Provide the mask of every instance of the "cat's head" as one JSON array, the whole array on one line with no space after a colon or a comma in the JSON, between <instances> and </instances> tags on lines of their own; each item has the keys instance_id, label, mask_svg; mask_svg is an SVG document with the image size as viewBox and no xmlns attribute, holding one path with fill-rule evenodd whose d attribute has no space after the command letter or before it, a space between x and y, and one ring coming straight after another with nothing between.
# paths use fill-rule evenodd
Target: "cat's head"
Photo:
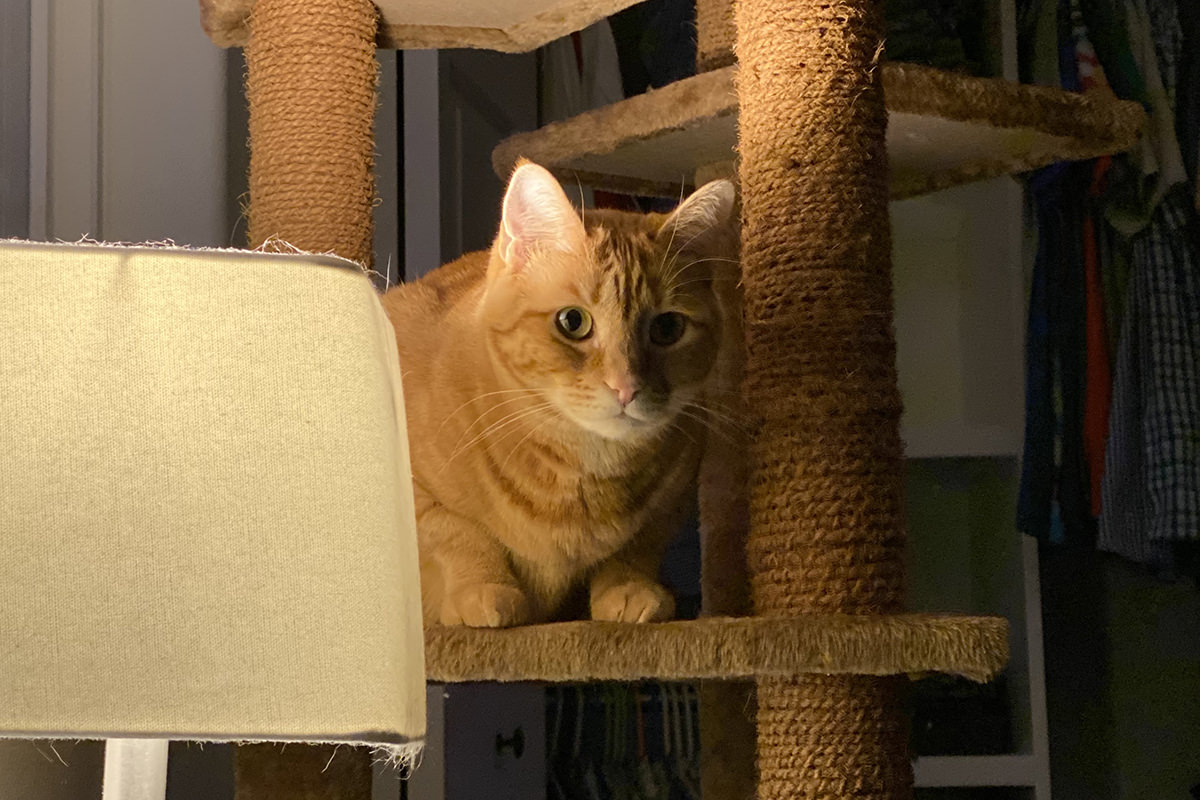
<instances>
[{"instance_id":1,"label":"cat's head","mask_svg":"<svg viewBox=\"0 0 1200 800\"><path fill-rule=\"evenodd\" d=\"M560 415L609 440L639 439L662 431L695 402L717 356L721 335L721 297L730 295L738 277L735 193L730 181L718 180L701 187L668 215L586 210L581 218L554 177L538 165L523 163L514 172L505 195L499 232L490 255L487 285L481 312L494 364L518 386L536 390Z\"/></svg>"}]
</instances>

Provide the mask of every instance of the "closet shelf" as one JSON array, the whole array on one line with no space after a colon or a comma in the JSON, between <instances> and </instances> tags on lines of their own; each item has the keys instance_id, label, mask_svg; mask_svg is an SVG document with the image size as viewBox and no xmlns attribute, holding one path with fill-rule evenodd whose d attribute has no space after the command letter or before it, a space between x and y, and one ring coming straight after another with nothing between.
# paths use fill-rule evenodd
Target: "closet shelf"
<instances>
[{"instance_id":1,"label":"closet shelf","mask_svg":"<svg viewBox=\"0 0 1200 800\"><path fill-rule=\"evenodd\" d=\"M646 679L746 679L807 673L883 675L942 672L984 682L998 674L1008 660L1008 623L1005 618L931 614L905 614L874 616L818 614L795 617L710 617L694 620L647 624L609 623L582 621L497 629L434 626L425 630L427 679L442 682L497 681L583 682L593 680L626 681Z\"/></svg>"},{"instance_id":2,"label":"closet shelf","mask_svg":"<svg viewBox=\"0 0 1200 800\"><path fill-rule=\"evenodd\" d=\"M977 78L911 64L885 63L882 74L889 119L887 138L893 199L909 197L976 180L1029 170L1061 160L1079 160L1122 151L1134 146L1144 121L1144 110L1136 103L989 78ZM674 197L695 181L698 169L716 175L733 172L737 114L734 66L690 77L657 89L502 141L492 153L495 172L506 177L521 156L541 164L565 180L617 191Z\"/></svg>"},{"instance_id":3,"label":"closet shelf","mask_svg":"<svg viewBox=\"0 0 1200 800\"><path fill-rule=\"evenodd\" d=\"M489 0L375 0L380 16L377 44L383 48L419 49L442 48L479 48L507 52L527 52L560 37L582 29L633 4L639 0L506 0L500 3ZM213 42L224 47L244 45L249 38L248 21L256 0L200 0L201 20L204 30Z\"/></svg>"}]
</instances>

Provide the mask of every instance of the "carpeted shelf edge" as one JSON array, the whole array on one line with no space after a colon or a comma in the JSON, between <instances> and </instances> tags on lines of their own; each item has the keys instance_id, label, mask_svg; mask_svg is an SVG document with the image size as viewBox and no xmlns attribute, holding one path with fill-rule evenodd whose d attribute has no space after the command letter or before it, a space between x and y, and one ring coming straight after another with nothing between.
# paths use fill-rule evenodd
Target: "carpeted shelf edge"
<instances>
[{"instance_id":1,"label":"carpeted shelf edge","mask_svg":"<svg viewBox=\"0 0 1200 800\"><path fill-rule=\"evenodd\" d=\"M1011 148L934 172L915 174L902 163L893 163L891 198L900 199L979 179L1031 170L1057 161L1085 159L1126 150L1134 145L1145 122L1145 113L1137 103L1017 83L996 78L977 78L918 65L888 62L882 68L886 102L893 121L889 136L904 136L904 115L934 118L1012 132ZM614 190L673 196L680 192L680 184L576 166L584 157L594 164L598 155L619 158L619 150L679 131L698 130L737 113L737 99L733 81L736 65L685 78L667 86L505 139L493 150L493 165L498 176L507 176L521 156L542 164L563 177ZM711 161L711 154L692 165L698 169ZM733 156L732 137L725 152Z\"/></svg>"},{"instance_id":2,"label":"carpeted shelf edge","mask_svg":"<svg viewBox=\"0 0 1200 800\"><path fill-rule=\"evenodd\" d=\"M518 133L500 142L492 152L492 166L498 175L509 175L520 157L528 158L553 171L563 163L583 154L594 155L610 154L627 144L685 128L700 126L713 119L738 115L738 96L733 84L734 66L706 72L622 100L525 133Z\"/></svg>"},{"instance_id":3,"label":"carpeted shelf edge","mask_svg":"<svg viewBox=\"0 0 1200 800\"><path fill-rule=\"evenodd\" d=\"M884 64L882 75L888 111L943 117L959 121L984 123L1003 128L1030 128L1046 134L1075 139L1087 153L1097 149L1116 152L1133 146L1144 124L1145 116L1139 104L1110 97L1075 93L1053 88L1019 83L999 78L974 77L920 65L891 62Z\"/></svg>"},{"instance_id":4,"label":"carpeted shelf edge","mask_svg":"<svg viewBox=\"0 0 1200 800\"><path fill-rule=\"evenodd\" d=\"M594 154L612 153L626 144L664 133L700 125L713 118L737 115L737 94L734 85L734 66L722 69L701 73L558 122L549 123L534 131L516 134L500 142L493 151L492 160L496 175L507 176L521 157L528 158L554 171L555 166L583 153Z\"/></svg>"},{"instance_id":5,"label":"carpeted shelf edge","mask_svg":"<svg viewBox=\"0 0 1200 800\"><path fill-rule=\"evenodd\" d=\"M598 680L619 681L649 679L741 679L809 673L883 675L937 672L958 675L980 682L993 678L1008 660L1008 621L1001 617L919 614L881 616L815 615L800 617L719 617L651 624L629 624L582 621L499 629L477 629L439 626L426 629L426 668L428 680L442 682L493 681L577 682Z\"/></svg>"},{"instance_id":6,"label":"carpeted shelf edge","mask_svg":"<svg viewBox=\"0 0 1200 800\"><path fill-rule=\"evenodd\" d=\"M382 49L428 49L473 48L515 53L531 51L557 38L585 28L595 22L629 6L637 0L575 0L504 27L482 27L468 24L454 25L413 24L395 19L391 7L404 8L395 0L382 5L377 44ZM199 0L202 27L212 42L221 47L238 47L246 45L249 35L248 21L256 0ZM470 17L469 9L462 13L464 21ZM447 4L446 8L453 9L455 4Z\"/></svg>"}]
</instances>

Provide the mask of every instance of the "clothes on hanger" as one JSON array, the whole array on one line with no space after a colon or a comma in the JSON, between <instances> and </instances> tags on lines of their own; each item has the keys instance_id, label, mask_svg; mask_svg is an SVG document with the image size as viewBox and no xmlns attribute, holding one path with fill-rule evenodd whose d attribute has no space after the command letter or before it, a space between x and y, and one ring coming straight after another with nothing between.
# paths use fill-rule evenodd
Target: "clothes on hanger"
<instances>
[{"instance_id":1,"label":"clothes on hanger","mask_svg":"<svg viewBox=\"0 0 1200 800\"><path fill-rule=\"evenodd\" d=\"M1117 359L1098 547L1168 572L1174 570L1175 542L1200 539L1200 260L1197 256L1195 218L1185 186L1177 186L1158 206L1149 226L1133 240L1133 271Z\"/></svg>"},{"instance_id":2,"label":"clothes on hanger","mask_svg":"<svg viewBox=\"0 0 1200 800\"><path fill-rule=\"evenodd\" d=\"M542 125L568 118L592 109L624 99L617 49L609 22L604 19L579 32L556 40L544 46L541 51L539 112Z\"/></svg>"},{"instance_id":3,"label":"clothes on hanger","mask_svg":"<svg viewBox=\"0 0 1200 800\"><path fill-rule=\"evenodd\" d=\"M1056 164L1034 173L1026 184L1039 237L1033 270L1026 341L1026 398L1025 437L1016 527L1023 532L1050 543L1091 546L1095 540L1095 513L1100 500L1092 479L1103 462L1107 363L1106 352L1087 345L1106 329L1100 283L1099 251L1094 234L1095 192L1108 171L1105 166L1099 174L1094 162ZM1111 92L1077 2L1058 5L1060 83L1066 90ZM1094 272L1089 270L1088 256L1096 260Z\"/></svg>"},{"instance_id":4,"label":"clothes on hanger","mask_svg":"<svg viewBox=\"0 0 1200 800\"><path fill-rule=\"evenodd\" d=\"M1175 108L1194 109L1200 81L1195 80L1194 9L1183 11L1177 0L1065 0L1056 5L1062 87L1082 91L1108 91L1143 102L1150 117L1145 136L1131 153L1078 165L1055 165L1034 175L1028 185L1038 232L1027 339L1026 438L1018 521L1020 529L1051 542L1089 544L1171 573L1185 563L1197 563L1179 548L1200 537L1200 256L1193 192L1179 140L1192 135L1175 117Z\"/></svg>"},{"instance_id":5,"label":"clothes on hanger","mask_svg":"<svg viewBox=\"0 0 1200 800\"><path fill-rule=\"evenodd\" d=\"M1147 218L1130 236L1131 275L1114 379L1114 394L1098 547L1172 574L1176 570L1176 544L1200 538L1200 257L1197 250L1196 225L1174 111L1180 100L1178 75L1183 59L1184 38L1177 0L1126 0L1132 50L1148 91L1150 126L1141 151Z\"/></svg>"},{"instance_id":6,"label":"clothes on hanger","mask_svg":"<svg viewBox=\"0 0 1200 800\"><path fill-rule=\"evenodd\" d=\"M555 687L547 690L547 797L551 800L699 800L699 740L697 694L694 685L666 683L645 683L635 686L624 684L593 684L570 688Z\"/></svg>"}]
</instances>

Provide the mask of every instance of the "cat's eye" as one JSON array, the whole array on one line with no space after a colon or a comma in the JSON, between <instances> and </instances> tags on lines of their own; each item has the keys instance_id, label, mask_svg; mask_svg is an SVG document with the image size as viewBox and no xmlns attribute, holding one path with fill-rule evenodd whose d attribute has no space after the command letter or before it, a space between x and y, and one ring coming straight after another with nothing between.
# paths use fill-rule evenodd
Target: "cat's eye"
<instances>
[{"instance_id":1,"label":"cat's eye","mask_svg":"<svg viewBox=\"0 0 1200 800\"><path fill-rule=\"evenodd\" d=\"M649 336L652 343L661 347L673 345L681 339L686 329L687 319L684 315L678 312L666 312L655 316L651 321L649 328Z\"/></svg>"},{"instance_id":2,"label":"cat's eye","mask_svg":"<svg viewBox=\"0 0 1200 800\"><path fill-rule=\"evenodd\" d=\"M577 306L570 306L559 310L555 317L556 326L561 333L568 338L577 341L586 339L591 335L593 327L592 318L587 310Z\"/></svg>"}]
</instances>

